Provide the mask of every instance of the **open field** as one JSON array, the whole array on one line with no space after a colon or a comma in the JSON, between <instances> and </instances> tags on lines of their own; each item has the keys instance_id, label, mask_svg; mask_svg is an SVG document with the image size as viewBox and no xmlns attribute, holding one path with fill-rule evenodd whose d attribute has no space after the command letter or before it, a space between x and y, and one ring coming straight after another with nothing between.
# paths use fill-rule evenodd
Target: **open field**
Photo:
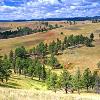
<instances>
[{"instance_id":1,"label":"open field","mask_svg":"<svg viewBox=\"0 0 100 100\"><path fill-rule=\"evenodd\" d=\"M62 92L64 91L59 91L55 93L56 92L48 91L44 91L32 90L18 89L0 88L0 100L100 100L100 95L96 94L89 93L85 94L87 93L82 93L81 95L75 94L66 94Z\"/></svg>"}]
</instances>

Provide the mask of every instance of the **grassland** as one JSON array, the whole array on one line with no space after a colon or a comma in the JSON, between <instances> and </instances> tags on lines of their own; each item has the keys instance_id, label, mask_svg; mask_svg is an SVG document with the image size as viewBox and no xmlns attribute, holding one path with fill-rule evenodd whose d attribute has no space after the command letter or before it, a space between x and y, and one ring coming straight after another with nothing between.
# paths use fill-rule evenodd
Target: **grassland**
<instances>
[{"instance_id":1,"label":"grassland","mask_svg":"<svg viewBox=\"0 0 100 100\"><path fill-rule=\"evenodd\" d=\"M82 72L85 68L89 67L92 71L97 70L97 64L100 60L100 41L99 37L100 31L100 23L83 22L79 22L75 25L70 25L66 24L63 22L50 22L48 23L53 24L57 23L60 25L62 24L64 27L51 30L47 32L41 33L37 33L25 36L7 39L1 39L0 42L0 55L8 54L11 49L13 49L13 50L18 46L24 45L27 49L31 48L34 46L35 46L42 41L46 42L47 43L51 42L52 40L56 40L57 38L62 39L66 36L73 34L75 35L80 34L82 34L88 36L91 34L89 33L94 33L95 39L96 40L92 43L96 46L89 48L91 47L86 47L76 48L72 50L66 49L63 53L62 55L58 55L57 58L61 64L68 67L69 72L75 73L78 67L81 69ZM64 92L60 91L59 91L56 93L49 91L47 91L47 89L46 84L36 79L31 80L28 76L26 79L23 75L12 75L10 79L7 83L0 83L0 100L42 100L100 100L100 96L99 96L95 94L81 94L80 96L76 94L72 94L65 95ZM14 29L19 26L28 26L32 27L36 22L24 22L22 23L0 23L0 27L10 27ZM62 71L58 69L54 70L52 70L59 74ZM70 67L66 66L69 64L67 63L71 63L73 65ZM63 32L64 34L62 35L59 33ZM93 96L93 97L90 96L94 95ZM10 89L13 88L15 89ZM7 88L4 88L5 87Z\"/></svg>"},{"instance_id":2,"label":"grassland","mask_svg":"<svg viewBox=\"0 0 100 100\"><path fill-rule=\"evenodd\" d=\"M100 100L100 95L91 93L86 93L88 94L84 93L80 94L82 95L75 94L77 93L71 94L66 94L62 91L59 91L55 93L56 92L48 91L44 91L34 90L30 90L22 89L24 90L20 89L15 89L7 88L9 89L5 88L0 88L0 100Z\"/></svg>"},{"instance_id":3,"label":"grassland","mask_svg":"<svg viewBox=\"0 0 100 100\"><path fill-rule=\"evenodd\" d=\"M19 37L8 39L1 39L0 42L0 54L2 55L6 53L7 55L12 48L13 50L18 46L24 45L27 49L31 48L36 45L42 41L46 42L47 43L51 42L52 40L56 40L58 38L63 39L65 35L67 36L72 34L76 35L77 34L82 34L88 36L91 34L89 33L94 33L95 39L94 43L95 47L90 48L86 47L79 48L69 51L71 50L65 50L65 52L57 57L59 60L61 64L66 65L69 63L73 63L74 66L73 69L71 69L72 72L76 70L77 67L80 67L81 70L83 70L88 67L92 70L95 70L97 66L97 62L99 61L100 53L99 54L100 48L100 42L99 38L100 30L100 23L83 22L77 22L77 24L75 25L69 25L63 22L49 22L50 24L54 24L63 25L64 27L51 30L47 32L41 33L37 33L25 36ZM28 26L32 27L32 25L35 26L33 25L39 22L24 22L22 23L0 23L0 26L11 27L11 28L15 28L19 26ZM59 33L63 32L64 34L62 35Z\"/></svg>"}]
</instances>

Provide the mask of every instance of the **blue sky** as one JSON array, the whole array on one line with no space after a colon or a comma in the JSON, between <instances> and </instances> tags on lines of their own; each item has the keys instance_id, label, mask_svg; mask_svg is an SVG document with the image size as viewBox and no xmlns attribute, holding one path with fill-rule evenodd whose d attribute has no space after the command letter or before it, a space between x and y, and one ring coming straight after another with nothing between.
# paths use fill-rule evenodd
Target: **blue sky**
<instances>
[{"instance_id":1,"label":"blue sky","mask_svg":"<svg viewBox=\"0 0 100 100\"><path fill-rule=\"evenodd\" d=\"M56 18L75 17L92 16L96 16L100 15L100 0L0 0L0 20L7 20L24 19L45 18Z\"/></svg>"}]
</instances>

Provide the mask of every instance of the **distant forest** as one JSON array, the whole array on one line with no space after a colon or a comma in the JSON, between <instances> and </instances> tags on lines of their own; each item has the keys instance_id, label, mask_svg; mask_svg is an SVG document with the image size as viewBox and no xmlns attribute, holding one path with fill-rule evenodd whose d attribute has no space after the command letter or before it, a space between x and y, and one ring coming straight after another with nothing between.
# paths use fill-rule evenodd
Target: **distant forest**
<instances>
[{"instance_id":1,"label":"distant forest","mask_svg":"<svg viewBox=\"0 0 100 100\"><path fill-rule=\"evenodd\" d=\"M80 21L93 20L100 20L100 16L88 17L89 16L85 17L78 17L64 18L45 18L37 19L23 20L0 20L0 22L19 22L32 21L64 21L62 20L71 21Z\"/></svg>"},{"instance_id":2,"label":"distant forest","mask_svg":"<svg viewBox=\"0 0 100 100\"><path fill-rule=\"evenodd\" d=\"M13 31L12 30L8 30L6 31L0 32L0 39L5 39L17 37L31 34L39 32L48 32L46 31L51 30L57 28L62 27L64 26L56 24L54 25L48 24L48 22L41 23L46 26L45 27L41 27L41 26L38 28L32 29L28 27L17 27L17 29Z\"/></svg>"}]
</instances>

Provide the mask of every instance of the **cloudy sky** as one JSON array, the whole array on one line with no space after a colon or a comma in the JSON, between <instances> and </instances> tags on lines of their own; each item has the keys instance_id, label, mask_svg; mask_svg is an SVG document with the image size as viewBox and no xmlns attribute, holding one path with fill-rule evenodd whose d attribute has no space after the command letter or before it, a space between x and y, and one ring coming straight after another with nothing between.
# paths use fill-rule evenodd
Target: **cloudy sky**
<instances>
[{"instance_id":1,"label":"cloudy sky","mask_svg":"<svg viewBox=\"0 0 100 100\"><path fill-rule=\"evenodd\" d=\"M44 18L59 18L72 17L89 16L96 16L100 15L100 0L0 0L0 20L8 20L23 19Z\"/></svg>"}]
</instances>

